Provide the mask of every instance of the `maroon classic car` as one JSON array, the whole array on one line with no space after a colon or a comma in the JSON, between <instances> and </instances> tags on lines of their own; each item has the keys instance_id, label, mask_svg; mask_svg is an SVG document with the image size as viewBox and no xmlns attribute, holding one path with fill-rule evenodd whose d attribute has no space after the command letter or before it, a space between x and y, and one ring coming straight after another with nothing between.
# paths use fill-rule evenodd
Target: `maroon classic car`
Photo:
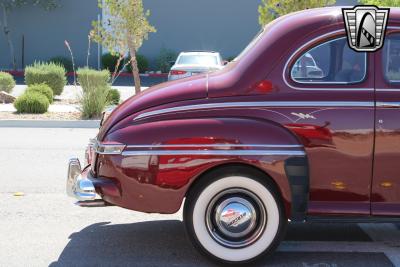
<instances>
[{"instance_id":1,"label":"maroon classic car","mask_svg":"<svg viewBox=\"0 0 400 267\"><path fill-rule=\"evenodd\" d=\"M400 9L391 9L383 48L375 52L357 52L349 48L341 8L310 9L282 17L266 26L242 54L222 70L159 85L129 99L119 106L103 121L96 139L91 142L87 154L87 162L82 170L78 159L70 160L67 185L68 194L77 198L80 206L115 205L132 210L152 213L176 213L184 201L183 215L186 231L193 244L202 252L214 259L227 263L243 263L273 252L282 239L288 222L395 222L400 220Z\"/></svg>"}]
</instances>

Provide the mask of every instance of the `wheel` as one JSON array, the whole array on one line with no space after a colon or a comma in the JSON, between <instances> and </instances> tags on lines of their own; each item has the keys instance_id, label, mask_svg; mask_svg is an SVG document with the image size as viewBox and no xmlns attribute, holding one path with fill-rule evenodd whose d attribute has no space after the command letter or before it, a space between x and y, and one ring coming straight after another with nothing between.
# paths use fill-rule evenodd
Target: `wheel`
<instances>
[{"instance_id":1,"label":"wheel","mask_svg":"<svg viewBox=\"0 0 400 267\"><path fill-rule=\"evenodd\" d=\"M184 222L187 235L195 247L204 254L219 262L231 264L236 263L246 263L273 252L279 244L286 228L287 220L284 215L281 199L276 188L266 175L258 171L241 167L223 168L205 175L189 192L186 199L184 209Z\"/></svg>"}]
</instances>

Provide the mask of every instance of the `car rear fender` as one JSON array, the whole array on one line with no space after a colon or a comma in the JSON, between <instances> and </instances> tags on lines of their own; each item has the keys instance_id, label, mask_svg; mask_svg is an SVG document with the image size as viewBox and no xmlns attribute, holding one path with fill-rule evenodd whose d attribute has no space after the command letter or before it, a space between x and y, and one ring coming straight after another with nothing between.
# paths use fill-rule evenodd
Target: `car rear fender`
<instances>
[{"instance_id":1,"label":"car rear fender","mask_svg":"<svg viewBox=\"0 0 400 267\"><path fill-rule=\"evenodd\" d=\"M168 212L179 209L186 192L192 183L206 171L218 166L229 163L247 164L260 169L270 176L278 186L285 204L288 213L293 220L303 220L307 207L309 188L308 164L306 155L303 147L295 136L287 129L273 122L257 119L224 117L217 118L173 119L135 124L117 130L107 135L104 141L117 142L128 145L122 154L123 162L129 162L127 158L131 157L131 161L136 163L142 160L140 173L145 177L152 177L147 183L157 187L172 188L177 192L171 200L171 193L166 203L173 205L163 210L157 210L157 202L162 201L162 194L158 194L156 199L146 199L155 203L151 211ZM129 166L129 173L137 175L136 166ZM114 166L122 169L128 166ZM113 164L118 165L118 160ZM144 168L143 162L147 162Z\"/></svg>"}]
</instances>

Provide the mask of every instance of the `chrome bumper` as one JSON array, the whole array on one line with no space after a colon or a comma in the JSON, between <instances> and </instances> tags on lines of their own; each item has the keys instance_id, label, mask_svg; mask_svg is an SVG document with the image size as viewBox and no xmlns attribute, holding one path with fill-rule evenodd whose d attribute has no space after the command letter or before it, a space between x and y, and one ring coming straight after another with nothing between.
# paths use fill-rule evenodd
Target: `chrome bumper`
<instances>
[{"instance_id":1,"label":"chrome bumper","mask_svg":"<svg viewBox=\"0 0 400 267\"><path fill-rule=\"evenodd\" d=\"M90 179L82 177L82 170L80 162L78 158L73 158L69 160L67 180L66 187L67 195L74 198L78 200L77 205L82 206L102 206L105 204L103 200L98 198L98 196L96 193L95 187L93 183Z\"/></svg>"}]
</instances>

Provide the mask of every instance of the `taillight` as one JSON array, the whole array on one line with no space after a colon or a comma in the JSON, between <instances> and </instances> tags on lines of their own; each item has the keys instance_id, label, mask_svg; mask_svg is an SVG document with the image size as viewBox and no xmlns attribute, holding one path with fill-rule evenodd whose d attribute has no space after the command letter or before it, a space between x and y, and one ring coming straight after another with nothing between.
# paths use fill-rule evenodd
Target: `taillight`
<instances>
[{"instance_id":1,"label":"taillight","mask_svg":"<svg viewBox=\"0 0 400 267\"><path fill-rule=\"evenodd\" d=\"M187 73L187 71L177 70L171 70L170 73L170 75L183 75Z\"/></svg>"}]
</instances>

